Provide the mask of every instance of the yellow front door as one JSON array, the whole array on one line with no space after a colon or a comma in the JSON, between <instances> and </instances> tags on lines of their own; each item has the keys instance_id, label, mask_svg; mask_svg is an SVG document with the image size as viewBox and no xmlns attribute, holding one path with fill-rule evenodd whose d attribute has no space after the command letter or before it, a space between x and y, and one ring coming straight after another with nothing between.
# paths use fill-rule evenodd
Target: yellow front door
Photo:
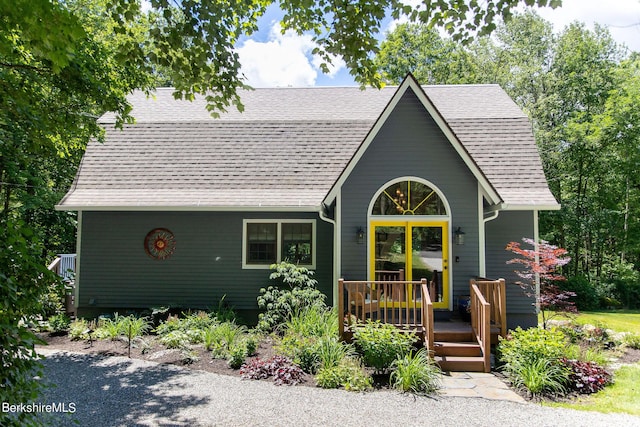
<instances>
[{"instance_id":1,"label":"yellow front door","mask_svg":"<svg viewBox=\"0 0 640 427\"><path fill-rule=\"evenodd\" d=\"M418 281L425 277L429 283L435 274L438 276L436 294L432 298L435 308L449 308L448 232L448 221L401 221L389 220L387 221L371 221L370 226L370 280L376 280L384 274L388 277L403 277L407 281Z\"/></svg>"}]
</instances>

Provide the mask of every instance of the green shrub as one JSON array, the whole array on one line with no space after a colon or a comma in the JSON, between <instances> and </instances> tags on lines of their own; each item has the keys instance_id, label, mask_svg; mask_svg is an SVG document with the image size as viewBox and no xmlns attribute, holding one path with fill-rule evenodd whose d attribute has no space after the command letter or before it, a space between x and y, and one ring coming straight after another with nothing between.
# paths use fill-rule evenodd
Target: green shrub
<instances>
[{"instance_id":1,"label":"green shrub","mask_svg":"<svg viewBox=\"0 0 640 427\"><path fill-rule=\"evenodd\" d=\"M119 325L121 329L122 334L130 341L135 338L140 337L146 334L150 329L150 324L146 317L137 317L133 315L130 315L119 319Z\"/></svg>"},{"instance_id":2,"label":"green shrub","mask_svg":"<svg viewBox=\"0 0 640 427\"><path fill-rule=\"evenodd\" d=\"M342 342L336 337L326 336L319 339L316 343L314 347L317 357L320 366L324 368L329 367L338 366L344 358L352 357L356 355L353 345Z\"/></svg>"},{"instance_id":3,"label":"green shrub","mask_svg":"<svg viewBox=\"0 0 640 427\"><path fill-rule=\"evenodd\" d=\"M51 316L48 321L49 325L49 328L52 333L60 333L67 332L69 328L71 321L67 315L61 313Z\"/></svg>"},{"instance_id":4,"label":"green shrub","mask_svg":"<svg viewBox=\"0 0 640 427\"><path fill-rule=\"evenodd\" d=\"M338 328L338 318L336 309L330 310L322 304L315 304L311 306L299 309L288 315L284 327L287 332L291 332L307 337L337 336Z\"/></svg>"},{"instance_id":5,"label":"green shrub","mask_svg":"<svg viewBox=\"0 0 640 427\"><path fill-rule=\"evenodd\" d=\"M555 360L544 358L536 359L525 359L521 361L515 361L510 366L510 373L509 377L515 387L525 387L532 395L551 394L556 394L565 392L569 377L569 370L559 360Z\"/></svg>"},{"instance_id":6,"label":"green shrub","mask_svg":"<svg viewBox=\"0 0 640 427\"><path fill-rule=\"evenodd\" d=\"M184 331L193 330L204 330L219 323L217 319L213 314L202 311L198 311L196 312L191 312L183 313L183 317L180 321L180 329Z\"/></svg>"},{"instance_id":7,"label":"green shrub","mask_svg":"<svg viewBox=\"0 0 640 427\"><path fill-rule=\"evenodd\" d=\"M605 279L603 289L609 290L602 298L605 303L609 303L605 307L613 307L622 306L632 309L640 308L640 273L633 264L622 260L619 257L607 258L603 265L601 274Z\"/></svg>"},{"instance_id":8,"label":"green shrub","mask_svg":"<svg viewBox=\"0 0 640 427\"><path fill-rule=\"evenodd\" d=\"M72 340L81 340L89 339L89 334L86 332L96 328L94 323L92 328L87 320L83 319L77 319L70 323L69 328L69 335Z\"/></svg>"},{"instance_id":9,"label":"green shrub","mask_svg":"<svg viewBox=\"0 0 640 427\"><path fill-rule=\"evenodd\" d=\"M156 334L162 336L167 334L171 332L180 330L183 328L182 321L176 316L170 316L164 321L159 324L155 329Z\"/></svg>"},{"instance_id":10,"label":"green shrub","mask_svg":"<svg viewBox=\"0 0 640 427\"><path fill-rule=\"evenodd\" d=\"M518 328L510 333L506 339L501 338L497 349L501 363L503 363L502 369L506 372L513 385L517 387L525 387L532 395L561 393L565 391L569 373L566 367L561 363L561 359L567 350L567 340L562 332L554 328L550 330L537 327L525 330Z\"/></svg>"},{"instance_id":11,"label":"green shrub","mask_svg":"<svg viewBox=\"0 0 640 427\"><path fill-rule=\"evenodd\" d=\"M209 314L220 322L231 322L236 321L237 315L234 309L230 305L225 302L226 295L223 295L219 301L217 306L212 308Z\"/></svg>"},{"instance_id":12,"label":"green shrub","mask_svg":"<svg viewBox=\"0 0 640 427\"><path fill-rule=\"evenodd\" d=\"M640 279L636 279L629 281L617 280L614 282L616 293L621 304L625 307L629 309L636 309L640 308Z\"/></svg>"},{"instance_id":13,"label":"green shrub","mask_svg":"<svg viewBox=\"0 0 640 427\"><path fill-rule=\"evenodd\" d=\"M567 346L564 356L568 359L573 359L585 362L590 362L597 363L600 365L608 365L609 359L601 347L597 346L585 345L581 343L579 344L572 344Z\"/></svg>"},{"instance_id":14,"label":"green shrub","mask_svg":"<svg viewBox=\"0 0 640 427\"><path fill-rule=\"evenodd\" d=\"M630 348L636 349L640 349L640 334L636 334L630 333L625 335L623 341L624 345Z\"/></svg>"},{"instance_id":15,"label":"green shrub","mask_svg":"<svg viewBox=\"0 0 640 427\"><path fill-rule=\"evenodd\" d=\"M169 349L183 349L187 347L189 343L189 339L188 335L184 332L179 330L175 330L165 334L159 338L159 341Z\"/></svg>"},{"instance_id":16,"label":"green shrub","mask_svg":"<svg viewBox=\"0 0 640 427\"><path fill-rule=\"evenodd\" d=\"M358 359L352 357L348 357L341 360L338 365L329 367L323 367L319 369L315 377L316 384L320 387L328 389L344 387L348 391L365 391L371 389L373 384L372 378L364 369Z\"/></svg>"},{"instance_id":17,"label":"green shrub","mask_svg":"<svg viewBox=\"0 0 640 427\"><path fill-rule=\"evenodd\" d=\"M245 346L239 345L229 350L228 365L233 369L239 369L243 364L245 360L247 354Z\"/></svg>"},{"instance_id":18,"label":"green shrub","mask_svg":"<svg viewBox=\"0 0 640 427\"><path fill-rule=\"evenodd\" d=\"M576 295L572 299L575 303L577 308L580 310L593 310L599 308L600 304L600 298L597 286L590 281L586 276L576 276L575 277L567 278L567 280L558 282L559 286L562 290L573 291Z\"/></svg>"},{"instance_id":19,"label":"green shrub","mask_svg":"<svg viewBox=\"0 0 640 427\"><path fill-rule=\"evenodd\" d=\"M190 344L198 344L203 342L204 341L204 337L205 331L200 329L189 329L185 331L184 331L189 340Z\"/></svg>"},{"instance_id":20,"label":"green shrub","mask_svg":"<svg viewBox=\"0 0 640 427\"><path fill-rule=\"evenodd\" d=\"M377 373L383 373L389 369L394 360L407 354L412 348L417 339L415 333L404 333L394 326L389 324L368 321L368 322L357 328L353 338L357 348L363 359L365 365L373 367Z\"/></svg>"},{"instance_id":21,"label":"green shrub","mask_svg":"<svg viewBox=\"0 0 640 427\"><path fill-rule=\"evenodd\" d=\"M257 329L264 332L271 332L286 321L292 313L317 305L324 306L324 300L326 296L316 289L317 281L312 278L314 272L287 262L271 265L272 272L270 278L276 285L261 289L260 294L257 298L258 307L266 311L259 314Z\"/></svg>"},{"instance_id":22,"label":"green shrub","mask_svg":"<svg viewBox=\"0 0 640 427\"><path fill-rule=\"evenodd\" d=\"M536 327L524 330L519 327L515 330L510 332L506 338L500 338L498 348L499 360L509 369L509 364L526 360L532 361L540 359L555 360L563 357L566 346L566 342L565 335L559 330L555 328L547 329Z\"/></svg>"},{"instance_id":23,"label":"green shrub","mask_svg":"<svg viewBox=\"0 0 640 427\"><path fill-rule=\"evenodd\" d=\"M246 351L246 356L249 357L255 355L257 351L258 345L258 340L255 336L249 335L247 335L244 340L244 344Z\"/></svg>"},{"instance_id":24,"label":"green shrub","mask_svg":"<svg viewBox=\"0 0 640 427\"><path fill-rule=\"evenodd\" d=\"M66 291L65 284L60 277L56 277L52 284L48 286L47 291L40 296L40 302L44 316L50 317L59 314L63 314Z\"/></svg>"},{"instance_id":25,"label":"green shrub","mask_svg":"<svg viewBox=\"0 0 640 427\"><path fill-rule=\"evenodd\" d=\"M215 358L228 358L231 349L237 347L241 344L246 353L246 347L244 344L244 338L246 331L246 326L237 325L233 322L224 322L224 323L211 327L204 332L204 344L206 349L212 352L212 356Z\"/></svg>"},{"instance_id":26,"label":"green shrub","mask_svg":"<svg viewBox=\"0 0 640 427\"><path fill-rule=\"evenodd\" d=\"M392 371L390 377L390 383L393 388L406 392L418 394L426 394L434 392L440 385L441 370L429 356L427 351L423 348L415 352L410 352L392 362Z\"/></svg>"},{"instance_id":27,"label":"green shrub","mask_svg":"<svg viewBox=\"0 0 640 427\"><path fill-rule=\"evenodd\" d=\"M123 327L122 323L121 318L116 312L113 319L107 318L103 318L99 319L98 323L98 327L96 331L96 336L100 339L106 339L115 340L119 338L123 333Z\"/></svg>"}]
</instances>

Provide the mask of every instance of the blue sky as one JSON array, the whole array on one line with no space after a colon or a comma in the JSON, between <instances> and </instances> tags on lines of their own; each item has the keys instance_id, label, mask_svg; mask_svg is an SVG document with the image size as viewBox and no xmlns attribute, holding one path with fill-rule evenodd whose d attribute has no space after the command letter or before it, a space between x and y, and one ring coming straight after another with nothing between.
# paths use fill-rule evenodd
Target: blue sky
<instances>
[{"instance_id":1,"label":"blue sky","mask_svg":"<svg viewBox=\"0 0 640 427\"><path fill-rule=\"evenodd\" d=\"M331 74L325 75L319 69L319 60L310 54L314 46L310 36L300 36L290 33L282 35L278 23L282 17L282 12L275 6L271 6L259 23L260 30L249 39L243 40L237 45L244 73L248 79L248 83L255 87L352 86L356 85L341 61L337 60ZM594 23L607 26L616 41L623 43L633 50L640 51L640 0L563 0L563 7L554 10L547 8L537 9L541 16L553 23L556 31L561 31L565 26L574 21L580 21L592 27ZM395 24L390 18L383 23L383 33ZM405 0L405 3L413 3L419 0Z\"/></svg>"}]
</instances>

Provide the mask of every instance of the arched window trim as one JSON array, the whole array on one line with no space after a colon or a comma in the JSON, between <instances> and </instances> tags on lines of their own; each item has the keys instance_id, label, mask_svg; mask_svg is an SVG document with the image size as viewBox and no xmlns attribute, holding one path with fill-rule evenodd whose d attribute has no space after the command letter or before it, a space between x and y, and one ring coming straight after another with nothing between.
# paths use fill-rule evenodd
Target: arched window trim
<instances>
[{"instance_id":1,"label":"arched window trim","mask_svg":"<svg viewBox=\"0 0 640 427\"><path fill-rule=\"evenodd\" d=\"M426 218L433 220L446 220L450 219L451 211L448 201L444 194L438 187L428 180L414 176L404 176L390 180L381 186L370 201L367 215L369 218L398 220L398 219L403 218L407 219L407 215L373 215L373 209L377 200L384 192L387 188L395 184L408 181L414 181L429 187L433 190L443 203L447 215L410 215L410 217L415 219Z\"/></svg>"}]
</instances>

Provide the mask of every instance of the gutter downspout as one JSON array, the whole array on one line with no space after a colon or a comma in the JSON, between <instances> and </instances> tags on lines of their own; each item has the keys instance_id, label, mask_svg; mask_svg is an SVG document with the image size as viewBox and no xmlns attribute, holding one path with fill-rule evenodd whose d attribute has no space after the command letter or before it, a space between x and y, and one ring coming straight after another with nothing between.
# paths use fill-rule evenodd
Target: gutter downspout
<instances>
[{"instance_id":1,"label":"gutter downspout","mask_svg":"<svg viewBox=\"0 0 640 427\"><path fill-rule=\"evenodd\" d=\"M338 278L338 250L337 246L338 238L338 232L337 221L328 217L325 213L328 207L323 202L319 211L319 215L320 219L328 223L333 225L334 236L333 241L333 282L332 286L333 292L333 300L332 305L337 308L337 288L335 288L335 284L337 284Z\"/></svg>"},{"instance_id":2,"label":"gutter downspout","mask_svg":"<svg viewBox=\"0 0 640 427\"><path fill-rule=\"evenodd\" d=\"M500 211L497 210L492 212L492 214L488 217L483 217L482 222L481 238L480 259L481 257L480 264L480 277L486 277L486 243L485 239L486 227L486 223L490 221L495 220L499 215Z\"/></svg>"}]
</instances>

